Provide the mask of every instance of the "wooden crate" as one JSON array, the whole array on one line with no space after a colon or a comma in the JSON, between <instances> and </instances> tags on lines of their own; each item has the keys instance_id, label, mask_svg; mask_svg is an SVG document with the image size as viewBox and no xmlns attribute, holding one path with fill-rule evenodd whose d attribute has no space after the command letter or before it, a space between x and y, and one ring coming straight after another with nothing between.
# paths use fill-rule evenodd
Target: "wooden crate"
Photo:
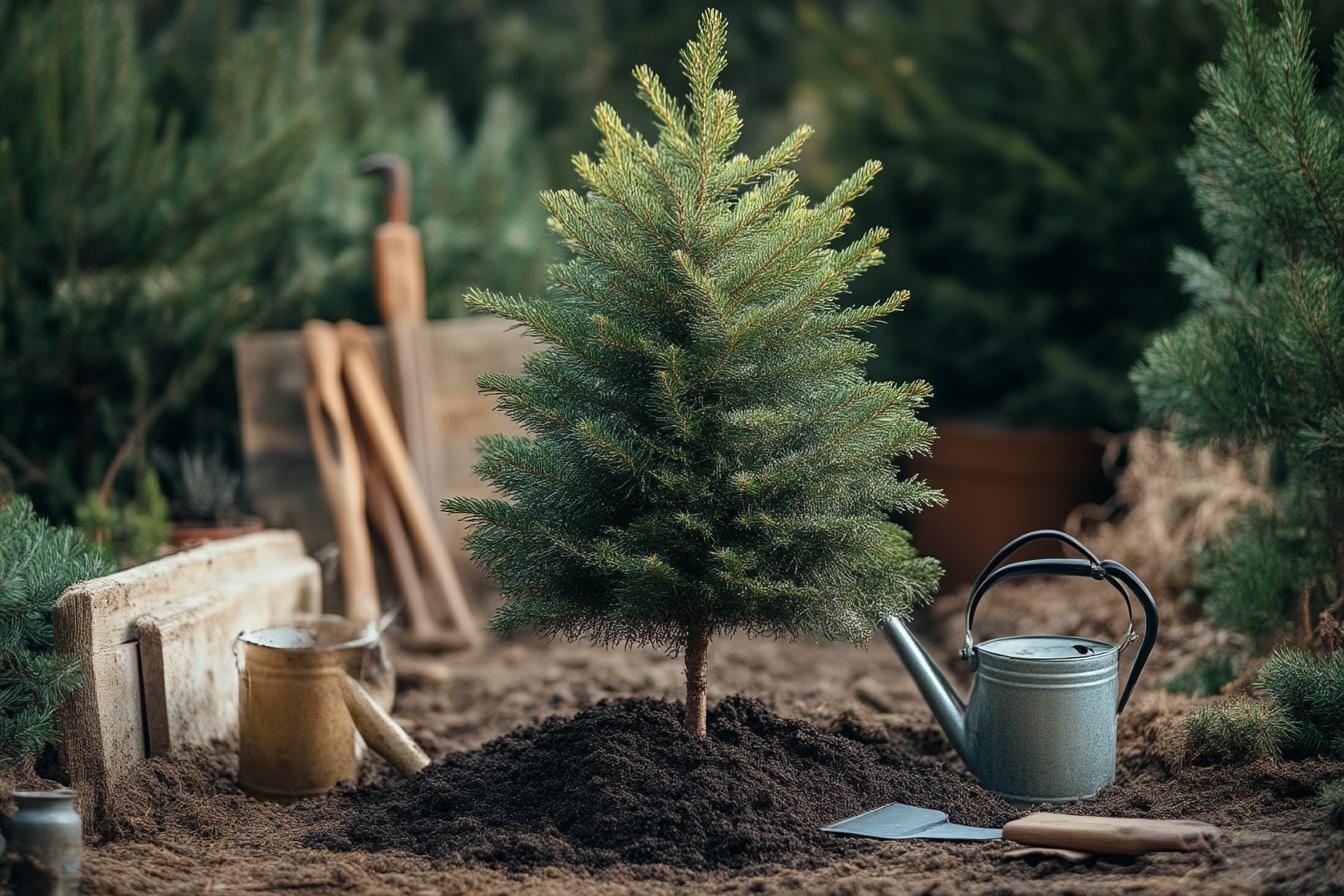
<instances>
[{"instance_id":1,"label":"wooden crate","mask_svg":"<svg viewBox=\"0 0 1344 896\"><path fill-rule=\"evenodd\" d=\"M299 331L253 333L241 337L236 345L236 365L247 488L252 507L271 524L298 530L311 550L336 539L312 453L302 401L306 374ZM443 532L466 585L480 594L487 584L461 548L466 526L438 510L440 499L451 495L489 496L491 490L471 473L477 458L475 442L480 435L520 432L514 423L494 409L494 400L477 392L475 381L482 372L520 372L524 355L535 350L533 342L507 322L490 316L428 323L433 403L427 416L436 430L438 445L435 482L426 484L426 501ZM382 328L370 327L384 383L390 382L386 342Z\"/></svg>"},{"instance_id":2,"label":"wooden crate","mask_svg":"<svg viewBox=\"0 0 1344 896\"><path fill-rule=\"evenodd\" d=\"M53 613L56 649L79 658L84 681L61 710L61 763L79 794L86 824L94 825L109 805L118 783L140 760L184 747L237 736L238 678L233 644L241 632L287 622L297 614L317 611L320 606L320 573L296 532L272 530L214 543L71 587L56 603Z\"/></svg>"}]
</instances>

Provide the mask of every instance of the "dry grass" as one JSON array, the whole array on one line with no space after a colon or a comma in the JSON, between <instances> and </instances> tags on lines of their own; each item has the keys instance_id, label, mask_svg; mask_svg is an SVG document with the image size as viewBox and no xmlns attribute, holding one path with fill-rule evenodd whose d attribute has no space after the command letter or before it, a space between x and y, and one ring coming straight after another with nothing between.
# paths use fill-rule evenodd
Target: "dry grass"
<instances>
[{"instance_id":1,"label":"dry grass","mask_svg":"<svg viewBox=\"0 0 1344 896\"><path fill-rule=\"evenodd\" d=\"M1177 446L1167 434L1144 429L1112 438L1104 455L1108 469L1113 472L1122 453L1127 453L1127 462L1117 479L1117 493L1106 505L1084 505L1073 512L1067 525L1070 530L1083 533L1088 543L1103 556L1130 558L1127 564L1152 587L1176 595L1190 586L1195 553L1201 544L1224 531L1233 518L1245 508L1267 503L1271 498L1263 486L1268 458L1263 451L1242 458L1207 449L1188 450Z\"/></svg>"}]
</instances>

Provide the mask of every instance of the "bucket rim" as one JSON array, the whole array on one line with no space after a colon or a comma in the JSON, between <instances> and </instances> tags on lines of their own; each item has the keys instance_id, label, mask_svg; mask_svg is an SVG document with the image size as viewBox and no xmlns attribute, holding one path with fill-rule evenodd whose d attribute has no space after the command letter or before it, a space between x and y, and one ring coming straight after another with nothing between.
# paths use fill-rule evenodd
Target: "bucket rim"
<instances>
[{"instance_id":1,"label":"bucket rim","mask_svg":"<svg viewBox=\"0 0 1344 896\"><path fill-rule=\"evenodd\" d=\"M285 653L331 653L371 647L380 639L380 629L375 625L368 626L363 630L358 630L346 617L334 614L318 614L303 616L297 616L288 622L242 632L237 637L238 642L245 645ZM349 634L333 643L276 643L281 639L267 640L263 636L269 633L294 632L316 629L324 625L334 628L342 625Z\"/></svg>"}]
</instances>

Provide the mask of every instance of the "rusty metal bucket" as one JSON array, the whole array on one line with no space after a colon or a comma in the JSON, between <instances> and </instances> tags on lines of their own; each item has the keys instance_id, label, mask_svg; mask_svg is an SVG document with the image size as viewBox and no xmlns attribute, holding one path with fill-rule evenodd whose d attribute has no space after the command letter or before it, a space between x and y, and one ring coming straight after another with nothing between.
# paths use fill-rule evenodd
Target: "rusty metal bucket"
<instances>
[{"instance_id":1,"label":"rusty metal bucket","mask_svg":"<svg viewBox=\"0 0 1344 896\"><path fill-rule=\"evenodd\" d=\"M238 783L248 794L283 802L326 793L339 783L357 779L362 740L405 774L415 774L430 761L389 715L395 681L376 629L357 626L340 616L320 616L240 635L235 646L240 678Z\"/></svg>"}]
</instances>

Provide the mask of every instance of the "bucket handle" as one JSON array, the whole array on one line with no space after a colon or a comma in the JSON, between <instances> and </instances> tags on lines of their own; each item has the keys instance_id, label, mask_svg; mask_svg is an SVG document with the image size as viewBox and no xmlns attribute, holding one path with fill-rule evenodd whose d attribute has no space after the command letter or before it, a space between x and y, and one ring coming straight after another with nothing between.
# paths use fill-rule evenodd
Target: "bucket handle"
<instances>
[{"instance_id":1,"label":"bucket handle","mask_svg":"<svg viewBox=\"0 0 1344 896\"><path fill-rule=\"evenodd\" d=\"M1035 575L1053 575L1087 577L1106 582L1116 589L1125 601L1128 613L1128 628L1117 645L1117 653L1121 652L1137 637L1134 629L1132 596L1144 610L1145 624L1143 639L1133 663L1127 683L1117 705L1117 715L1124 709L1155 643L1159 624L1156 604L1150 592L1135 574L1121 564L1111 560L1101 560L1076 538L1062 531L1045 529L1029 532L1015 538L1000 550L974 581L966 610L965 631L961 657L969 662L974 660L974 643L972 628L975 612L981 599L990 588L1004 580ZM1050 538L1068 545L1083 554L1084 558L1052 558L1021 561L1001 566L1006 558L1027 543Z\"/></svg>"}]
</instances>

